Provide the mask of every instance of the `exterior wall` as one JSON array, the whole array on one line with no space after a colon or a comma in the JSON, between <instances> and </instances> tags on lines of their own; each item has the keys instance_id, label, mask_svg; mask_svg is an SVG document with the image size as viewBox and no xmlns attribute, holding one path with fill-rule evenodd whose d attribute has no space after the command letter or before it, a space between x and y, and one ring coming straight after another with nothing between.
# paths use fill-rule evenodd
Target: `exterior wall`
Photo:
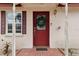
<instances>
[{"instance_id":1,"label":"exterior wall","mask_svg":"<svg viewBox=\"0 0 79 59\"><path fill-rule=\"evenodd\" d=\"M52 10L50 13L50 22L51 24L52 22L52 26L50 23L50 46L52 48L65 48L65 30L64 32L65 28L65 21L64 23L65 17L65 11L63 7L62 9L60 8L57 13L56 17L54 16ZM58 27L61 27L59 30Z\"/></svg>"},{"instance_id":2,"label":"exterior wall","mask_svg":"<svg viewBox=\"0 0 79 59\"><path fill-rule=\"evenodd\" d=\"M53 7L45 6L47 7L40 7L36 6L32 7L28 7L18 8L17 6L16 11L24 11L22 10L26 11L27 15L26 13L27 22L26 20L27 24L26 22L27 26L26 28L27 32L26 30L27 34L22 34L24 35L20 34L21 35L15 34L15 41L16 39L15 43L16 42L15 46L16 44L16 49L27 48L33 48L33 11L49 11L50 13L50 19L49 23L50 27L49 30L50 28L49 32L50 34L49 38L50 36L49 40L50 44L50 48L64 48L65 46L65 42L64 27L65 13L65 11L63 7L62 8L58 8L57 13L57 15L56 16L52 15L55 13L53 12L55 8ZM0 39L1 39L3 38L7 41L11 41L12 43L13 39L13 36L9 34L1 35L0 33ZM5 10L11 11L11 8L7 8L7 10L6 8L2 8L2 10ZM57 29L60 25L61 29L59 30ZM2 41L0 40L0 45ZM1 22L1 18L0 20ZM48 7L50 8L47 8Z\"/></svg>"},{"instance_id":3,"label":"exterior wall","mask_svg":"<svg viewBox=\"0 0 79 59\"><path fill-rule=\"evenodd\" d=\"M24 8L16 8L17 11L21 11L24 10L25 11L26 9L27 13L27 34L21 37L23 38L18 37L18 39L16 39L16 47L17 49L24 48L33 48L33 11L49 11L50 13L50 17L49 15L50 19L50 23L48 24L50 24L50 28L48 29L50 29L49 33L50 31L50 36L49 40L50 44L50 48L64 48L65 46L65 40L64 36L65 38L64 33L64 24L65 16L65 12L64 8L58 8L58 11L56 17L52 14L55 12L53 12L55 8L49 7L50 8L44 7L46 8L42 7L26 7ZM60 26L62 28L59 30L56 29ZM52 23L52 24L51 25L51 23Z\"/></svg>"},{"instance_id":4,"label":"exterior wall","mask_svg":"<svg viewBox=\"0 0 79 59\"><path fill-rule=\"evenodd\" d=\"M56 16L52 15L55 13L53 12L55 8L53 7L48 7L50 8L44 7L46 8L42 7L36 7L38 6L34 7L30 7L16 8L16 11L23 11L23 10L27 12L26 19L27 17L27 21L26 21L27 23L27 27L26 31L27 29L27 34L25 35L26 34L22 35L23 34L19 35L15 34L16 45L16 49L27 48L33 48L33 11L49 11L50 13L50 24L49 22L50 28L50 36L49 40L50 44L50 48L64 48L65 46L65 30L64 32L65 28L64 30L65 26L65 21L64 23L65 17L65 12L64 8L58 8L57 11L57 15ZM79 44L78 39L79 41L78 33L79 35L78 31L79 33L79 25L78 27L79 23L78 25L79 21L79 18L78 20L79 14L79 7L72 7L74 8L70 7L69 6L68 20L67 18L68 22L68 30L69 44L69 48L79 48ZM0 48L1 50L2 44L4 44L1 40L1 39L5 39L3 40L7 41L13 42L13 36L9 34L8 36L8 34L2 35L0 34ZM0 11L2 10L11 11L12 9L13 8L5 7L0 7ZM1 12L0 13L0 32L1 34ZM58 27L62 27L59 29L58 31Z\"/></svg>"},{"instance_id":5,"label":"exterior wall","mask_svg":"<svg viewBox=\"0 0 79 59\"><path fill-rule=\"evenodd\" d=\"M26 31L27 29L26 34L25 36L25 34L23 35L18 36L20 35L16 35L16 40L15 38L16 42L16 49L27 48L33 48L33 35L32 37L33 33L33 28L32 24L33 26L33 22L32 18L33 16L31 11L30 10L26 10L27 12L26 11L27 14L26 19L27 17L27 22L26 20L27 24Z\"/></svg>"},{"instance_id":6,"label":"exterior wall","mask_svg":"<svg viewBox=\"0 0 79 59\"><path fill-rule=\"evenodd\" d=\"M11 44L12 45L12 43L13 37L9 35L5 34L1 35L1 11L12 11L12 8L10 7L0 7L0 49L4 48L3 47L4 44L5 46L6 42L10 42ZM4 41L2 41L3 38ZM12 47L11 45L11 50L12 48Z\"/></svg>"},{"instance_id":7,"label":"exterior wall","mask_svg":"<svg viewBox=\"0 0 79 59\"><path fill-rule=\"evenodd\" d=\"M72 48L79 48L79 7L69 7L68 20L69 25L68 29L69 33L68 32L69 36L69 47Z\"/></svg>"}]
</instances>

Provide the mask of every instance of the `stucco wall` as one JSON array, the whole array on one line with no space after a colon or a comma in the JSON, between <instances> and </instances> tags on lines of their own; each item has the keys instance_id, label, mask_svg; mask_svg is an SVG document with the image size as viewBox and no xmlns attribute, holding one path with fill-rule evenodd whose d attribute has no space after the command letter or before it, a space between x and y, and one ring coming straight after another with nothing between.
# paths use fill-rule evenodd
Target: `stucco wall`
<instances>
[{"instance_id":1,"label":"stucco wall","mask_svg":"<svg viewBox=\"0 0 79 59\"><path fill-rule=\"evenodd\" d=\"M50 46L52 49L53 47L56 48L64 48L65 46L65 30L64 32L65 28L64 25L65 27L65 21L64 23L65 17L65 12L64 8L59 8L56 16L54 16L52 10L50 13L50 23L53 23L51 24L53 25L50 24L50 43L51 41ZM60 27L60 29L57 28Z\"/></svg>"}]
</instances>

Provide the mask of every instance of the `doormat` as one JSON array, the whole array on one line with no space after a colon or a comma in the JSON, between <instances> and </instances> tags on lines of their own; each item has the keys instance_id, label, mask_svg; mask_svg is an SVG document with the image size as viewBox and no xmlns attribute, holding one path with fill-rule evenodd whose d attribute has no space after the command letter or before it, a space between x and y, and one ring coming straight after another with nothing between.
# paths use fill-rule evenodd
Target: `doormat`
<instances>
[{"instance_id":1,"label":"doormat","mask_svg":"<svg viewBox=\"0 0 79 59\"><path fill-rule=\"evenodd\" d=\"M36 48L36 51L48 51L48 49L46 48Z\"/></svg>"}]
</instances>

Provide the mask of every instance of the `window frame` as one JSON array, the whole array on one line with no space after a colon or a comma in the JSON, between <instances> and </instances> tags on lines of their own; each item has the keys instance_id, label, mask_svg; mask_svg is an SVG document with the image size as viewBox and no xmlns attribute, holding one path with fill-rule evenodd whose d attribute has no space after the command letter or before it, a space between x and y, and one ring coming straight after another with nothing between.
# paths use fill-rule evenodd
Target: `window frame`
<instances>
[{"instance_id":1,"label":"window frame","mask_svg":"<svg viewBox=\"0 0 79 59\"><path fill-rule=\"evenodd\" d=\"M8 22L7 17L7 13L14 13L11 11L6 11L6 34L10 35L14 35L13 34L14 31L15 35L21 35L22 33L22 11L17 12L19 11L15 12L15 17L16 15L16 13L21 13L21 33L16 33L16 24L15 19L13 19L12 28L12 33L8 33ZM13 15L13 17L14 17L14 16Z\"/></svg>"}]
</instances>

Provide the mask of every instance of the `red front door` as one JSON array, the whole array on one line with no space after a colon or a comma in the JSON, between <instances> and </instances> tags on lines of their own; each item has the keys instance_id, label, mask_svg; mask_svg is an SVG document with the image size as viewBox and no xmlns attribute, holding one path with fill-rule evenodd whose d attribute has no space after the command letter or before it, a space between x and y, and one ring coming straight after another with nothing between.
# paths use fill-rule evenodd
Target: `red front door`
<instances>
[{"instance_id":1,"label":"red front door","mask_svg":"<svg viewBox=\"0 0 79 59\"><path fill-rule=\"evenodd\" d=\"M49 12L33 12L33 42L34 46L49 46Z\"/></svg>"}]
</instances>

